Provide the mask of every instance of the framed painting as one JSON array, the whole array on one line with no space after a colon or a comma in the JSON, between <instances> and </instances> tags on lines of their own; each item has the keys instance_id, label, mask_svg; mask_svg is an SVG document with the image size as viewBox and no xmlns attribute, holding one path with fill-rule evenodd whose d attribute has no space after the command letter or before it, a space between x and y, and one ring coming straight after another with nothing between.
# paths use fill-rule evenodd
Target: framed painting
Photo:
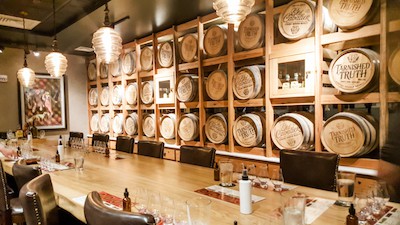
<instances>
[{"instance_id":1,"label":"framed painting","mask_svg":"<svg viewBox=\"0 0 400 225\"><path fill-rule=\"evenodd\" d=\"M61 129L66 128L65 102L64 87L64 77L57 78L44 74L36 74L35 82L32 87L28 88L20 86L20 91L21 113L22 124L29 122L35 121L35 124L38 129Z\"/></svg>"}]
</instances>

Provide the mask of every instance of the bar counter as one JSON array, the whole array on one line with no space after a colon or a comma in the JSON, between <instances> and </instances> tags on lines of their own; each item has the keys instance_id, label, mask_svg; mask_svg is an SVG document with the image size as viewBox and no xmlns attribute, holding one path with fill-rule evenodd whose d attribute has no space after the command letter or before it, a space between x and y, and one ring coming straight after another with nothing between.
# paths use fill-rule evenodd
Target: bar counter
<instances>
[{"instance_id":1,"label":"bar counter","mask_svg":"<svg viewBox=\"0 0 400 225\"><path fill-rule=\"evenodd\" d=\"M82 221L85 221L83 205L72 199L86 195L92 191L105 192L123 198L124 187L132 191L139 186L152 191L157 191L178 201L183 202L188 199L204 195L194 192L198 189L220 184L213 180L213 169L181 163L173 161L119 152L117 154L122 159L115 159L115 152L108 158L98 153L91 152L85 154L84 171L78 171L74 169L50 172L58 204ZM279 224L279 219L273 214L280 205L280 194L269 189L265 190L254 187L251 194L266 197L261 201L253 204L253 213L249 215L240 214L238 205L210 197L211 201L211 224L232 225L235 220L241 225L257 224L261 225L270 224ZM312 223L316 225L322 224L343 225L349 208L333 205ZM34 140L32 147L39 150L34 152L35 155L56 154L56 141ZM294 190L305 194L310 197L317 197L335 200L338 193L298 186ZM65 148L63 161L73 162L73 149ZM4 161L3 165L6 172L11 174L13 162ZM389 203L390 205L400 209L400 204ZM231 189L238 190L238 186Z\"/></svg>"}]
</instances>

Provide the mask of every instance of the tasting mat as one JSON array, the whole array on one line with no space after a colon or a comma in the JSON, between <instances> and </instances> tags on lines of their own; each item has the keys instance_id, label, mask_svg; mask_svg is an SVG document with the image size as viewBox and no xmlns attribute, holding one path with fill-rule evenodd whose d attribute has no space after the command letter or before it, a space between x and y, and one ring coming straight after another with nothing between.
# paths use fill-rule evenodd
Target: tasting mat
<instances>
[{"instance_id":1,"label":"tasting mat","mask_svg":"<svg viewBox=\"0 0 400 225\"><path fill-rule=\"evenodd\" d=\"M252 182L252 185L253 187L265 190L272 190L273 192L274 187L273 183L269 180L266 182L268 183L268 187L266 188L261 187L259 182L257 181ZM299 187L298 186L290 184L283 184L282 186L282 190L285 191L291 190L297 188L295 187ZM236 181L235 179L234 183L238 183L237 179Z\"/></svg>"},{"instance_id":2,"label":"tasting mat","mask_svg":"<svg viewBox=\"0 0 400 225\"><path fill-rule=\"evenodd\" d=\"M240 202L239 197L239 191L234 190L216 185L215 185L197 190L194 192L198 193L211 197L228 202L239 205ZM264 197L258 196L256 195L252 195L252 201L253 203L261 201L265 199Z\"/></svg>"},{"instance_id":3,"label":"tasting mat","mask_svg":"<svg viewBox=\"0 0 400 225\"><path fill-rule=\"evenodd\" d=\"M371 225L375 225L373 224L380 225L400 225L400 210L397 208L392 207L390 206L386 206L382 213L378 215L374 215L375 218L377 222L373 221L368 221L368 224Z\"/></svg>"},{"instance_id":4,"label":"tasting mat","mask_svg":"<svg viewBox=\"0 0 400 225\"><path fill-rule=\"evenodd\" d=\"M69 162L63 162L59 163L51 163L51 165L54 170L55 171L49 171L46 169L41 167L42 172L43 171L50 172L66 170L72 169L74 168L74 164Z\"/></svg>"}]
</instances>

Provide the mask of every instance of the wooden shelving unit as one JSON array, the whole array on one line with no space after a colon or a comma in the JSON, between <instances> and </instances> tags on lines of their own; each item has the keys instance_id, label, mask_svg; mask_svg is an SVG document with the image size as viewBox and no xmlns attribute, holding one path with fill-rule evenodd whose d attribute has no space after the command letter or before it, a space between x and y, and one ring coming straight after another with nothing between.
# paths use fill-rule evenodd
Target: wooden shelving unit
<instances>
[{"instance_id":1,"label":"wooden shelving unit","mask_svg":"<svg viewBox=\"0 0 400 225\"><path fill-rule=\"evenodd\" d=\"M277 107L304 106L312 106L315 119L315 151L324 151L320 140L320 136L323 126L325 105L359 104L374 103L380 103L380 147L384 142L387 136L388 118L388 102L400 102L400 93L388 91L387 65L388 53L388 35L393 32L400 33L400 19L388 21L386 11L388 6L385 1L381 0L380 15L380 22L349 31L339 31L323 35L322 20L322 6L327 3L323 0L316 0L315 32L313 36L296 41L289 41L277 44L275 39L274 16L281 13L285 6L274 7L274 0L257 1L257 11L252 13L260 13L265 15L265 40L262 47L247 51L236 51L235 30L232 24L227 26L227 54L209 59L204 52L203 40L205 32L211 25L223 23L215 13L184 23L124 45L124 52L136 50L136 72L129 76L125 74L118 77L109 76L108 80L102 79L88 82L88 89L97 86L100 97L102 85L108 85L111 93L113 85L117 83L125 87L130 82L138 82L138 102L136 106L128 105L124 99L122 105L117 107L111 104L105 108L100 103L96 106L89 106L88 117L98 112L100 117L105 112L109 112L112 119L116 110L123 113L124 119L132 111L137 112L139 117L138 126L138 135L133 136L139 140L156 140L165 142L172 145L189 145L213 147L220 151L235 152L276 158L279 154L270 137ZM371 47L380 53L380 71L379 90L374 92L355 94L342 94L334 89L322 85L330 82L326 72L328 68L330 59L339 52L346 49L356 47ZM310 93L302 95L271 96L271 88L272 76L278 76L269 70L278 58L296 56L303 54L312 55L314 65L311 74L314 84ZM172 74L174 84L181 74L189 73L198 75L198 97L195 101L183 103L175 97L174 102L168 103L155 103L148 105L143 104L140 99L140 87L142 82L148 80L155 80L159 74ZM265 147L245 148L237 145L232 133L233 124L238 115L236 110L249 107L259 109L265 116L265 125L264 129ZM248 100L239 100L234 97L232 79L237 69L245 65L265 65L265 75L264 84L265 96L261 98ZM207 116L207 111L216 109L227 112L228 130L228 141L224 144L213 144L207 140L204 129ZM223 67L228 76L228 91L226 100L213 101L208 98L205 89L204 82L210 71ZM197 112L199 117L199 138L195 141L186 142L180 139L178 133L178 121L185 112ZM180 60L178 43L184 35L191 33L197 34L198 42L198 53L196 61L187 63ZM163 112L172 112L176 114L175 139L169 140L162 138L159 128L159 122ZM157 60L158 44L167 41L173 42L174 60L173 65L169 68L161 68ZM154 138L145 137L142 130L142 118L145 111L155 112L156 118L156 133ZM140 55L142 46L153 46L153 69L149 71L141 71ZM169 159L176 159L177 155L169 152ZM356 164L357 159L350 159L347 164ZM114 135L110 125L110 136Z\"/></svg>"}]
</instances>

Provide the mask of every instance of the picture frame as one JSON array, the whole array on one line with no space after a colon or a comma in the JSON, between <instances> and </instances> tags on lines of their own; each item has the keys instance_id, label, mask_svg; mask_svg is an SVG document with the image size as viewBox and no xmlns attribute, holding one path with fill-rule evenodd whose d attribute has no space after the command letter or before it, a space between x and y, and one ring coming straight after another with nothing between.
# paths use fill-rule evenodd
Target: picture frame
<instances>
[{"instance_id":1,"label":"picture frame","mask_svg":"<svg viewBox=\"0 0 400 225\"><path fill-rule=\"evenodd\" d=\"M35 126L39 129L51 130L52 129L65 129L66 125L65 92L64 77L52 77L48 74L36 74L35 82L29 89L20 84L20 95L21 119L23 126L28 122L35 122Z\"/></svg>"}]
</instances>

